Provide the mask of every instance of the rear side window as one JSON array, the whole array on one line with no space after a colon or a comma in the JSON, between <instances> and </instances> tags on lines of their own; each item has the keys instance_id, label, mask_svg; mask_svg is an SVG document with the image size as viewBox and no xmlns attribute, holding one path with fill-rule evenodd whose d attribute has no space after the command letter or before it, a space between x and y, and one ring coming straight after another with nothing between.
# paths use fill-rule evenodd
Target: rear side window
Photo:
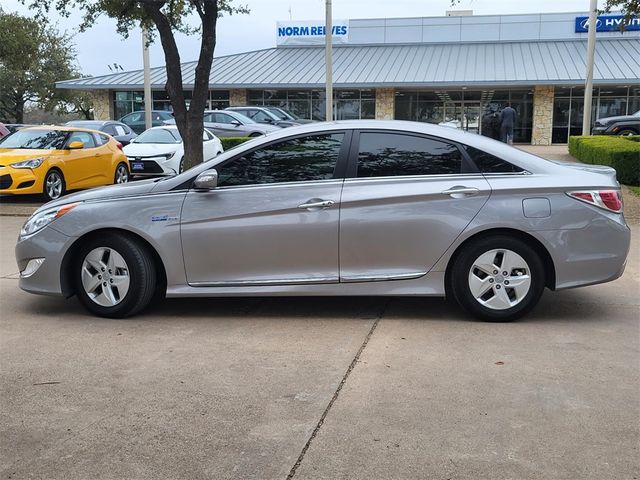
<instances>
[{"instance_id":1,"label":"rear side window","mask_svg":"<svg viewBox=\"0 0 640 480\"><path fill-rule=\"evenodd\" d=\"M473 147L467 146L465 144L464 148L466 152L482 173L516 173L521 172L524 170L512 164L493 155Z\"/></svg>"},{"instance_id":2,"label":"rear side window","mask_svg":"<svg viewBox=\"0 0 640 480\"><path fill-rule=\"evenodd\" d=\"M410 135L392 133L362 132L360 138L357 173L357 177L376 177L460 174L462 167L462 155L457 146L444 141Z\"/></svg>"},{"instance_id":3,"label":"rear side window","mask_svg":"<svg viewBox=\"0 0 640 480\"><path fill-rule=\"evenodd\" d=\"M100 146L105 144L108 143L109 139L110 138L103 134L94 134L94 136L96 140L96 145Z\"/></svg>"}]
</instances>

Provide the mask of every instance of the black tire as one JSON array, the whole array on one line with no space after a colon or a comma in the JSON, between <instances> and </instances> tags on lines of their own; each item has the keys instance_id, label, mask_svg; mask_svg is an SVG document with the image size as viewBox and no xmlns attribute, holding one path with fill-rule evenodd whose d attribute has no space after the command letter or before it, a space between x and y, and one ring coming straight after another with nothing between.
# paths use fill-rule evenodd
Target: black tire
<instances>
[{"instance_id":1,"label":"black tire","mask_svg":"<svg viewBox=\"0 0 640 480\"><path fill-rule=\"evenodd\" d=\"M448 281L448 288L459 305L470 314L482 320L497 322L505 322L514 320L523 316L535 307L543 292L545 285L545 276L544 265L538 253L523 240L504 235L496 235L477 239L464 246L462 250L454 258ZM472 294L470 286L470 276L475 262L482 255L493 250L509 250L517 254L527 263L529 271L530 283L528 292L515 304L511 308L497 309L490 308L484 305ZM503 277L500 271L495 278L488 279L491 283L492 292L488 292L489 298L495 294L504 294L509 292L508 296L515 295L513 288L502 283L501 278L509 280L509 276ZM505 289L500 292L496 289Z\"/></svg>"},{"instance_id":2,"label":"black tire","mask_svg":"<svg viewBox=\"0 0 640 480\"><path fill-rule=\"evenodd\" d=\"M637 133L633 130L629 129L625 129L617 133L618 136L626 136L637 135Z\"/></svg>"},{"instance_id":3,"label":"black tire","mask_svg":"<svg viewBox=\"0 0 640 480\"><path fill-rule=\"evenodd\" d=\"M64 178L64 176L60 170L56 169L52 169L47 172L44 179L43 188L43 195L46 201L56 200L63 196L66 192L66 184ZM54 182L57 184L59 181L60 188L52 189L49 185Z\"/></svg>"},{"instance_id":4,"label":"black tire","mask_svg":"<svg viewBox=\"0 0 640 480\"><path fill-rule=\"evenodd\" d=\"M258 137L263 135L265 135L259 132L253 132L249 134L249 137L253 138Z\"/></svg>"},{"instance_id":5,"label":"black tire","mask_svg":"<svg viewBox=\"0 0 640 480\"><path fill-rule=\"evenodd\" d=\"M117 165L114 175L114 184L120 184L129 182L131 178L131 175L127 166L125 163L121 163ZM119 181L121 171L122 173L126 172L126 179Z\"/></svg>"},{"instance_id":6,"label":"black tire","mask_svg":"<svg viewBox=\"0 0 640 480\"><path fill-rule=\"evenodd\" d=\"M77 253L73 268L73 275L76 293L80 301L87 310L97 316L111 318L122 318L134 315L147 307L156 293L157 272L152 256L140 242L128 236L110 233L91 239L83 244ZM129 282L128 290L118 303L112 306L106 306L100 305L90 298L83 285L82 278L83 263L88 254L98 248L107 248L117 252L124 260L128 268Z\"/></svg>"},{"instance_id":7,"label":"black tire","mask_svg":"<svg viewBox=\"0 0 640 480\"><path fill-rule=\"evenodd\" d=\"M181 158L179 165L178 174L180 174L184 172L184 158Z\"/></svg>"}]
</instances>

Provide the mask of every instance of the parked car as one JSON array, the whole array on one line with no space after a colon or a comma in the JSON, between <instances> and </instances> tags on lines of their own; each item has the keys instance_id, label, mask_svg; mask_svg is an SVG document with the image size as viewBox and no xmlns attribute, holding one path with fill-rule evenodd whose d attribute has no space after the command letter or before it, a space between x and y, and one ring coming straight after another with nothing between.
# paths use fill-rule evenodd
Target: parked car
<instances>
[{"instance_id":1,"label":"parked car","mask_svg":"<svg viewBox=\"0 0 640 480\"><path fill-rule=\"evenodd\" d=\"M104 185L126 183L129 179L129 165L120 144L110 137L100 132L72 127L54 127L43 126L22 129L0 140L0 194L43 194L47 200L59 199L67 191Z\"/></svg>"},{"instance_id":2,"label":"parked car","mask_svg":"<svg viewBox=\"0 0 640 480\"><path fill-rule=\"evenodd\" d=\"M245 116L238 112L223 110L204 111L204 126L218 137L238 137L245 136L256 137L281 130L281 128L276 126L258 123ZM175 118L164 122L167 125L175 125Z\"/></svg>"},{"instance_id":3,"label":"parked car","mask_svg":"<svg viewBox=\"0 0 640 480\"><path fill-rule=\"evenodd\" d=\"M7 128L11 134L12 133L20 129L37 126L39 125L29 124L4 124L5 128Z\"/></svg>"},{"instance_id":4,"label":"parked car","mask_svg":"<svg viewBox=\"0 0 640 480\"><path fill-rule=\"evenodd\" d=\"M88 120L76 120L67 122L66 125L71 126L96 130L111 135L116 141L121 143L124 146L128 145L132 139L137 137L137 134L128 126L122 122L112 121Z\"/></svg>"},{"instance_id":5,"label":"parked car","mask_svg":"<svg viewBox=\"0 0 640 480\"><path fill-rule=\"evenodd\" d=\"M470 313L485 320L506 321L522 316L536 305L545 287L557 290L612 281L623 273L630 243L630 231L623 216L620 189L613 168L551 162L480 135L413 121L343 121L293 127L244 143L182 174L160 181L145 181L80 193L39 208L23 227L16 248L21 288L29 292L69 297L75 294L89 311L99 316L122 317L141 311L157 293L173 297L299 295L380 295L451 296Z\"/></svg>"},{"instance_id":6,"label":"parked car","mask_svg":"<svg viewBox=\"0 0 640 480\"><path fill-rule=\"evenodd\" d=\"M640 135L640 110L631 115L608 117L597 119L592 130L592 135L617 135L621 136L636 135Z\"/></svg>"},{"instance_id":7,"label":"parked car","mask_svg":"<svg viewBox=\"0 0 640 480\"><path fill-rule=\"evenodd\" d=\"M177 127L171 125L150 128L144 132L123 149L129 161L132 175L137 176L158 176L175 175L184 171L184 149L183 142ZM224 151L219 139L205 128L203 136L203 157L206 162Z\"/></svg>"},{"instance_id":8,"label":"parked car","mask_svg":"<svg viewBox=\"0 0 640 480\"><path fill-rule=\"evenodd\" d=\"M135 111L128 114L119 119L119 122L123 123L128 126L137 134L141 134L146 129L145 118L145 111ZM173 119L173 115L170 111L156 110L151 111L152 117L152 127L163 125L165 121Z\"/></svg>"},{"instance_id":9,"label":"parked car","mask_svg":"<svg viewBox=\"0 0 640 480\"><path fill-rule=\"evenodd\" d=\"M234 106L232 107L227 107L225 110L238 112L259 123L274 125L282 128L300 125L301 123L290 120L284 120L266 108L257 106Z\"/></svg>"},{"instance_id":10,"label":"parked car","mask_svg":"<svg viewBox=\"0 0 640 480\"><path fill-rule=\"evenodd\" d=\"M289 111L280 107L268 106L263 107L267 109L276 115L283 120L290 120L295 122L299 124L314 123L314 120L308 119L303 119Z\"/></svg>"},{"instance_id":11,"label":"parked car","mask_svg":"<svg viewBox=\"0 0 640 480\"><path fill-rule=\"evenodd\" d=\"M5 127L4 123L0 122L0 139L12 133L11 132L8 128Z\"/></svg>"}]
</instances>

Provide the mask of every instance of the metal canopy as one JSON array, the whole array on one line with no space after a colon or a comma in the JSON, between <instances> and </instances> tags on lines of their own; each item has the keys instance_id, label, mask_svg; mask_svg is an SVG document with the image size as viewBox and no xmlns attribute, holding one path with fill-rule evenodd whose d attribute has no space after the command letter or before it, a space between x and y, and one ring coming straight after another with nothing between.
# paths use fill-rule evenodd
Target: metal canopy
<instances>
[{"instance_id":1,"label":"metal canopy","mask_svg":"<svg viewBox=\"0 0 640 480\"><path fill-rule=\"evenodd\" d=\"M403 87L481 86L561 84L584 83L586 51L586 41L577 40L561 41L541 41L485 43L343 46L334 48L334 85L339 88ZM325 71L323 47L278 47L215 58L209 81L211 88L323 88ZM617 84L640 83L640 38L600 40L596 46L594 80L595 84ZM134 71L56 82L57 88L90 90L105 89L143 89L143 70ZM165 66L151 69L151 81L153 89L163 89L166 81ZM193 88L196 62L182 63L184 88Z\"/></svg>"}]
</instances>

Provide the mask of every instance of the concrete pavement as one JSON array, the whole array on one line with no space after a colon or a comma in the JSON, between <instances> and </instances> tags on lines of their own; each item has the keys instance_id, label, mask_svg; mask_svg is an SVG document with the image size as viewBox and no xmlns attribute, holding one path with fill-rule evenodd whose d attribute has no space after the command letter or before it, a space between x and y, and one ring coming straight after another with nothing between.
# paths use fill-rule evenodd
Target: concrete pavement
<instances>
[{"instance_id":1,"label":"concrete pavement","mask_svg":"<svg viewBox=\"0 0 640 480\"><path fill-rule=\"evenodd\" d=\"M469 320L458 309L441 299L302 298L170 300L131 320L107 320L87 316L76 301L33 296L18 290L12 249L24 218L0 216L0 478L263 479L514 478L631 479L640 477L640 326L640 228L634 225L632 252L626 274L614 283L556 293L546 292L539 307L529 317L512 324L490 324Z\"/></svg>"}]
</instances>

